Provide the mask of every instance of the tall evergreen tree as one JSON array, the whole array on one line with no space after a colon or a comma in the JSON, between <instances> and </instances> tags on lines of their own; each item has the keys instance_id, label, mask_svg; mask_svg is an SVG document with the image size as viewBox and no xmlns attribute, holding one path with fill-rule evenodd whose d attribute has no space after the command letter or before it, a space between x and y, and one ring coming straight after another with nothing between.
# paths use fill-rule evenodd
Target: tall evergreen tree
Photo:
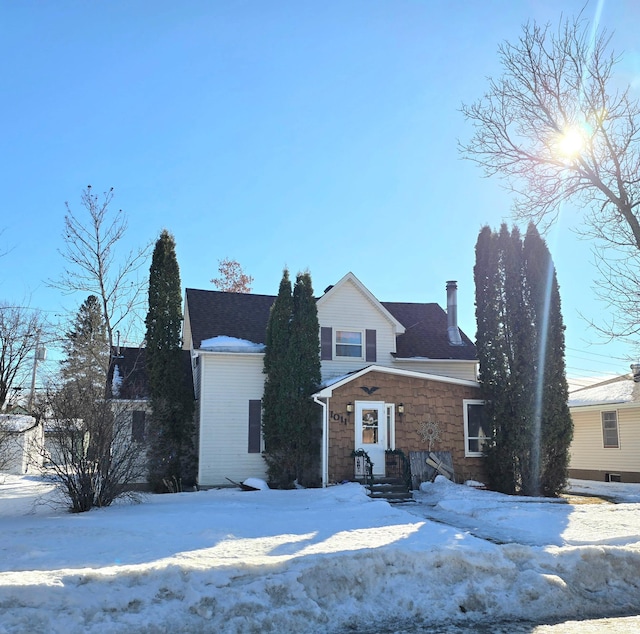
<instances>
[{"instance_id":1,"label":"tall evergreen tree","mask_svg":"<svg viewBox=\"0 0 640 634\"><path fill-rule=\"evenodd\" d=\"M568 387L566 379L564 326L561 311L561 302L556 273L549 250L534 225L530 223L525 237L523 250L533 319L538 326L535 330L538 338L535 342L536 376L535 396L533 405L534 419L534 448L539 448L539 455L535 463L534 491L547 495L555 495L565 487L568 476L569 448L573 435L573 425L568 406Z\"/></svg>"},{"instance_id":2,"label":"tall evergreen tree","mask_svg":"<svg viewBox=\"0 0 640 634\"><path fill-rule=\"evenodd\" d=\"M149 277L149 307L146 319L146 360L149 382L151 407L150 444L148 454L149 482L154 490L159 491L195 485L197 469L194 442L194 425L193 421L194 403L193 394L186 380L182 360L181 330L182 320L180 275L175 252L175 242L173 236L164 229L155 245Z\"/></svg>"},{"instance_id":3,"label":"tall evergreen tree","mask_svg":"<svg viewBox=\"0 0 640 634\"><path fill-rule=\"evenodd\" d=\"M297 481L309 485L317 484L319 479L318 459L320 454L319 415L310 397L320 383L319 330L316 305L309 273L298 274L293 294L288 272L284 270L277 297L272 307L268 327L264 362L265 384L263 399L263 434L265 442L265 459L267 463L270 482L276 487L289 488Z\"/></svg>"},{"instance_id":4,"label":"tall evergreen tree","mask_svg":"<svg viewBox=\"0 0 640 634\"><path fill-rule=\"evenodd\" d=\"M286 445L290 430L288 426L292 416L293 383L292 374L288 361L291 323L293 311L292 288L288 270L285 268L279 287L278 295L271 309L267 326L264 365L265 381L262 404L263 408L262 427L265 449L264 456L268 466L269 479L275 486L286 487L296 477L292 475L293 465L289 462L291 457L286 452Z\"/></svg>"},{"instance_id":5,"label":"tall evergreen tree","mask_svg":"<svg viewBox=\"0 0 640 634\"><path fill-rule=\"evenodd\" d=\"M486 448L486 467L491 487L507 493L556 495L566 483L569 445L573 432L567 404L567 386L564 371L564 328L561 317L559 292L550 253L533 225L529 226L524 243L517 228L511 231L503 224L498 234L485 227L481 230L476 247L476 265L474 271L476 286L477 346L480 363L480 377L487 418L491 429L491 441Z\"/></svg>"},{"instance_id":6,"label":"tall evergreen tree","mask_svg":"<svg viewBox=\"0 0 640 634\"><path fill-rule=\"evenodd\" d=\"M67 345L65 357L61 363L61 375L65 383L76 382L80 381L95 388L98 395L105 390L110 358L110 352L105 320L98 297L90 294L80 307L72 325L72 329L66 333Z\"/></svg>"},{"instance_id":7,"label":"tall evergreen tree","mask_svg":"<svg viewBox=\"0 0 640 634\"><path fill-rule=\"evenodd\" d=\"M321 423L317 405L312 401L311 396L317 389L321 380L319 328L316 301L313 295L312 281L309 272L297 274L293 295L293 310L291 324L291 334L289 350L289 363L293 378L294 393L293 398L293 427L295 442L293 449L296 456L296 478L300 483L318 485L320 478L320 467L319 462L321 442Z\"/></svg>"}]
</instances>

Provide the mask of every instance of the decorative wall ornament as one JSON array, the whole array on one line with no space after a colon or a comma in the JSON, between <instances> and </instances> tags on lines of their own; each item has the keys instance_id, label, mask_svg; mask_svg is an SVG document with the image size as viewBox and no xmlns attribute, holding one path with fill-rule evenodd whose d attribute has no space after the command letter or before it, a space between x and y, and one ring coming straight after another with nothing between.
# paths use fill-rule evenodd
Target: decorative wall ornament
<instances>
[{"instance_id":1,"label":"decorative wall ornament","mask_svg":"<svg viewBox=\"0 0 640 634\"><path fill-rule=\"evenodd\" d=\"M379 387L375 386L369 387L365 386L361 386L360 390L361 389L366 393L369 395L373 394L376 391L380 389Z\"/></svg>"},{"instance_id":2,"label":"decorative wall ornament","mask_svg":"<svg viewBox=\"0 0 640 634\"><path fill-rule=\"evenodd\" d=\"M423 441L428 444L428 450L432 451L434 443L441 440L441 427L439 422L434 420L429 420L421 423L418 431Z\"/></svg>"}]
</instances>

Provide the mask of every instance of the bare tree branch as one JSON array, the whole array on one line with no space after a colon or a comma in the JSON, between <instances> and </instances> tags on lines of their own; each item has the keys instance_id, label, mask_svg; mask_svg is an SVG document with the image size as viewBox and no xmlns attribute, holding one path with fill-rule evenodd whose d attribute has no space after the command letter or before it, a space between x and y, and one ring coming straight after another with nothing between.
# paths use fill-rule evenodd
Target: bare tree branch
<instances>
[{"instance_id":1,"label":"bare tree branch","mask_svg":"<svg viewBox=\"0 0 640 634\"><path fill-rule=\"evenodd\" d=\"M45 320L39 311L19 306L13 306L0 301L0 411L4 408L12 388L26 376L38 343L39 338L48 328Z\"/></svg>"},{"instance_id":2,"label":"bare tree branch","mask_svg":"<svg viewBox=\"0 0 640 634\"><path fill-rule=\"evenodd\" d=\"M489 88L484 97L471 105L462 105L462 112L474 128L474 135L468 143L459 145L463 156L479 165L487 176L498 175L515 195L514 210L517 219L532 221L545 231L556 220L563 204L568 203L583 211L581 234L595 241L594 252L602 279L598 285L599 293L623 318L617 322L620 335L638 334L636 293L638 279L635 270L640 252L640 103L629 96L629 89L618 90L613 71L618 59L610 49L611 36L604 31L592 34L585 19L562 20L557 31L532 23L525 25L521 36L515 44L504 42L498 52L503 69L502 77L489 80Z\"/></svg>"},{"instance_id":3,"label":"bare tree branch","mask_svg":"<svg viewBox=\"0 0 640 634\"><path fill-rule=\"evenodd\" d=\"M114 197L113 187L101 197L93 193L90 185L81 194L81 205L89 215L87 220L75 214L67 202L63 238L66 246L61 253L66 263L63 273L57 280L49 280L49 285L66 293L85 292L99 297L105 318L109 345L113 349L116 330L129 330L134 320L141 319L140 310L144 308L146 300L146 278L138 276L139 269L146 263L151 245L121 254L118 250L127 229L127 220L121 209L112 215L110 207Z\"/></svg>"}]
</instances>

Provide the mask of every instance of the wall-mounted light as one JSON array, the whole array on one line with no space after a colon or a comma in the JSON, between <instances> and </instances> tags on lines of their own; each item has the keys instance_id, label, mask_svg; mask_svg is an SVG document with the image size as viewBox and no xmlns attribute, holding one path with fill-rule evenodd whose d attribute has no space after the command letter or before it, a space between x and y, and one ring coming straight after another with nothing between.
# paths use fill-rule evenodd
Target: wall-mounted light
<instances>
[{"instance_id":1,"label":"wall-mounted light","mask_svg":"<svg viewBox=\"0 0 640 634\"><path fill-rule=\"evenodd\" d=\"M346 406L346 408L347 414L351 414L353 411L353 406L352 402L348 402Z\"/></svg>"},{"instance_id":2,"label":"wall-mounted light","mask_svg":"<svg viewBox=\"0 0 640 634\"><path fill-rule=\"evenodd\" d=\"M404 405L403 403L399 403L397 408L398 412L398 413L401 417L404 413Z\"/></svg>"}]
</instances>

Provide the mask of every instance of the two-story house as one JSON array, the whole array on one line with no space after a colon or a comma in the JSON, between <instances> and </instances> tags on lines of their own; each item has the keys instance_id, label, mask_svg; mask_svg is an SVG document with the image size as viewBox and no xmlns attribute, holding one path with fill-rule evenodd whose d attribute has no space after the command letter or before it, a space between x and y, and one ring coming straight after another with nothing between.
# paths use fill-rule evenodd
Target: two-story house
<instances>
[{"instance_id":1,"label":"two-story house","mask_svg":"<svg viewBox=\"0 0 640 634\"><path fill-rule=\"evenodd\" d=\"M427 450L425 425L438 429L436 450L451 452L458 477L478 479L482 476L480 407L476 352L473 343L457 327L456 282L447 282L447 312L435 303L380 302L351 272L317 298L323 384L314 396L322 422L322 483L326 484L354 478L353 450L364 449L373 461L373 475L385 475L385 450L401 449L405 452ZM261 452L261 401L264 383L263 364L265 334L274 296L186 289L183 347L190 351L195 389L199 452L199 485L213 486L250 477L265 477L266 471Z\"/></svg>"}]
</instances>

